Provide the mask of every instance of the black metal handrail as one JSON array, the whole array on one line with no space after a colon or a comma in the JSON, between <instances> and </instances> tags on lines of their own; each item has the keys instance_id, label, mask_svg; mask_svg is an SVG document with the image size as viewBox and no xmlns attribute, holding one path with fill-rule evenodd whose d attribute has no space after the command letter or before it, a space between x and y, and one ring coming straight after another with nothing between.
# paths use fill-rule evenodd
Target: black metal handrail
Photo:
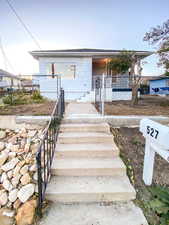
<instances>
[{"instance_id":1,"label":"black metal handrail","mask_svg":"<svg viewBox=\"0 0 169 225\"><path fill-rule=\"evenodd\" d=\"M101 93L101 81L100 77L97 77L96 81L95 79L95 106L97 110L101 113L101 96L102 98Z\"/></svg>"},{"instance_id":2,"label":"black metal handrail","mask_svg":"<svg viewBox=\"0 0 169 225\"><path fill-rule=\"evenodd\" d=\"M56 146L57 139L59 131L59 124L65 110L64 94L64 90L62 89L61 88L59 97L52 112L50 120L46 128L45 129L38 151L36 155L37 170L38 176L38 203L37 212L40 217L42 216L42 210L43 202L45 198L45 194L47 186L50 180L51 174L51 167L53 159Z\"/></svg>"}]
</instances>

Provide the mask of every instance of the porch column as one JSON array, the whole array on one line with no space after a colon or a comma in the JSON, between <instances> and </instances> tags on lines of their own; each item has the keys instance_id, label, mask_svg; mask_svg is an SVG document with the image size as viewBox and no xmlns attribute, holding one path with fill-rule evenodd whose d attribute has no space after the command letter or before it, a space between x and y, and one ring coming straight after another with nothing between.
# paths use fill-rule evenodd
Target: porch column
<instances>
[{"instance_id":1,"label":"porch column","mask_svg":"<svg viewBox=\"0 0 169 225\"><path fill-rule=\"evenodd\" d=\"M107 76L109 71L108 66L109 58L106 58L106 71L105 75Z\"/></svg>"}]
</instances>

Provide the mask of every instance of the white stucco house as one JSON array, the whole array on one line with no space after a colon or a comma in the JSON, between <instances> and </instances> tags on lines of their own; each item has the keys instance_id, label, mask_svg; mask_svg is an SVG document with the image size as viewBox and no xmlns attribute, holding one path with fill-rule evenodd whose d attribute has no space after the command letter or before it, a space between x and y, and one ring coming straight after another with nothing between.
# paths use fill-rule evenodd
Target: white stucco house
<instances>
[{"instance_id":1,"label":"white stucco house","mask_svg":"<svg viewBox=\"0 0 169 225\"><path fill-rule=\"evenodd\" d=\"M66 100L89 101L94 101L94 86L93 82L97 76L100 76L104 73L106 77L111 79L107 79L106 94L107 98L106 101L112 101L114 97L116 99L127 99L131 97L123 93L117 95L117 92L113 93L113 81L114 83L115 87L119 80L112 81L111 76L111 71L108 69L107 64L110 58L115 57L123 53L125 50L116 50L94 49L69 49L65 50L47 50L31 51L30 53L33 57L39 61L39 78L40 90L43 95L49 98L54 99L56 98L56 90L58 81L55 75L59 75L61 78L61 85L65 91ZM146 51L134 51L137 57L139 62L144 58L152 54L152 52Z\"/></svg>"}]
</instances>

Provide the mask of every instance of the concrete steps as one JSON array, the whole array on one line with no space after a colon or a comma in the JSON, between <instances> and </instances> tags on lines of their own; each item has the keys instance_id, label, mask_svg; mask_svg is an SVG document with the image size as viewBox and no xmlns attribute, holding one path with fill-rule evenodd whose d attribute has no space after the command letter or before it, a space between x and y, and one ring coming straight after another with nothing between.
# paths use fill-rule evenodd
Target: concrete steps
<instances>
[{"instance_id":1,"label":"concrete steps","mask_svg":"<svg viewBox=\"0 0 169 225\"><path fill-rule=\"evenodd\" d=\"M126 169L124 164L118 156L119 152L109 128L108 124L103 123L99 124L94 124L73 123L69 124L62 124L58 138L55 155L52 166L52 173L53 177L47 189L47 195L48 199L57 202L71 202L69 203L78 202L98 202L127 201L135 198L135 192L126 175Z\"/></svg>"},{"instance_id":2,"label":"concrete steps","mask_svg":"<svg viewBox=\"0 0 169 225\"><path fill-rule=\"evenodd\" d=\"M120 176L125 175L126 171L125 165L119 157L112 159L105 158L99 159L95 158L91 159L89 158L85 159L70 159L72 158L66 159L59 159L55 158L53 163L52 166L52 174L58 176L116 176Z\"/></svg>"},{"instance_id":3,"label":"concrete steps","mask_svg":"<svg viewBox=\"0 0 169 225\"><path fill-rule=\"evenodd\" d=\"M95 98L95 91L91 91L87 93L83 96L81 96L78 100L77 98L77 102L80 102L78 103L82 102L81 103L85 102L83 103L88 102L94 102Z\"/></svg>"},{"instance_id":4,"label":"concrete steps","mask_svg":"<svg viewBox=\"0 0 169 225\"><path fill-rule=\"evenodd\" d=\"M127 176L107 177L109 176L97 176L87 177L83 176L77 177L54 176L51 181L47 188L46 193L47 199L51 200L55 202L69 203L86 202L103 202L122 201L126 201L130 200L135 199L135 191L128 180Z\"/></svg>"},{"instance_id":5,"label":"concrete steps","mask_svg":"<svg viewBox=\"0 0 169 225\"><path fill-rule=\"evenodd\" d=\"M82 115L84 116L76 115L78 116L74 115L69 116L65 117L62 121L62 124L76 124L80 123L78 124L82 123L84 124L85 123L92 124L96 123L94 124L99 124L99 123L101 124L105 122L107 120L106 119L100 115L96 114L97 115L88 115L90 116ZM108 122L110 120L108 119L107 119ZM117 121L116 122L117 124Z\"/></svg>"},{"instance_id":6,"label":"concrete steps","mask_svg":"<svg viewBox=\"0 0 169 225\"><path fill-rule=\"evenodd\" d=\"M46 218L42 221L41 225L56 225L54 224L64 225L69 224L74 225L148 225L145 218L140 209L135 206L130 200L135 199L136 194L134 189L126 175L126 168L119 156L119 150L114 142L113 136L110 132L109 126L103 122L100 123L100 116L92 104L72 103L67 106L66 114L61 126L52 167L52 178L46 189L46 198L53 202L51 210L48 213ZM95 120L96 116L99 120Z\"/></svg>"},{"instance_id":7,"label":"concrete steps","mask_svg":"<svg viewBox=\"0 0 169 225\"><path fill-rule=\"evenodd\" d=\"M81 123L79 124L61 124L60 128L60 132L101 132L110 133L110 128L108 124L107 123L97 124L91 124Z\"/></svg>"},{"instance_id":8,"label":"concrete steps","mask_svg":"<svg viewBox=\"0 0 169 225\"><path fill-rule=\"evenodd\" d=\"M111 158L115 157L119 155L119 150L115 144L113 140L112 143L108 144L106 143L88 143L66 144L57 144L56 146L56 150L55 157L58 158L99 158Z\"/></svg>"},{"instance_id":9,"label":"concrete steps","mask_svg":"<svg viewBox=\"0 0 169 225\"><path fill-rule=\"evenodd\" d=\"M110 134L105 133L89 132L66 132L64 133L60 133L58 137L58 143L63 144L69 144L86 143L112 143L113 139L113 136Z\"/></svg>"},{"instance_id":10,"label":"concrete steps","mask_svg":"<svg viewBox=\"0 0 169 225\"><path fill-rule=\"evenodd\" d=\"M57 225L55 224L62 225L148 225L148 224L141 210L136 206L135 206L133 202L127 202L125 203L118 203L112 204L114 203L104 204L97 203L81 204L63 204L57 203L52 205L43 217L43 220L40 221L40 225Z\"/></svg>"}]
</instances>

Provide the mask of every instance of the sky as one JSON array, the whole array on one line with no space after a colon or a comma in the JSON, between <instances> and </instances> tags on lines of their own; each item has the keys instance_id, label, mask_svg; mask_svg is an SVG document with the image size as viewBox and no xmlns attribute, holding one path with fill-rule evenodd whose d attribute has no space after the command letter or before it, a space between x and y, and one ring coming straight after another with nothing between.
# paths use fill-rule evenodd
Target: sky
<instances>
[{"instance_id":1,"label":"sky","mask_svg":"<svg viewBox=\"0 0 169 225\"><path fill-rule=\"evenodd\" d=\"M155 51L156 49L143 40L144 34L150 30L150 28L161 24L169 18L169 0L95 0L9 0L21 18L37 40L43 50L75 48L92 48L115 49L120 50L124 49L131 50L142 50ZM28 52L34 50L39 50L37 46L25 30L12 11L5 0L0 0L0 36L2 45L11 65L5 65L4 59L0 50L0 68L5 69L16 74L31 74L38 73L38 62ZM157 67L158 57L154 55L145 59L146 63L143 68L143 75L159 75L163 73L163 68Z\"/></svg>"}]
</instances>

